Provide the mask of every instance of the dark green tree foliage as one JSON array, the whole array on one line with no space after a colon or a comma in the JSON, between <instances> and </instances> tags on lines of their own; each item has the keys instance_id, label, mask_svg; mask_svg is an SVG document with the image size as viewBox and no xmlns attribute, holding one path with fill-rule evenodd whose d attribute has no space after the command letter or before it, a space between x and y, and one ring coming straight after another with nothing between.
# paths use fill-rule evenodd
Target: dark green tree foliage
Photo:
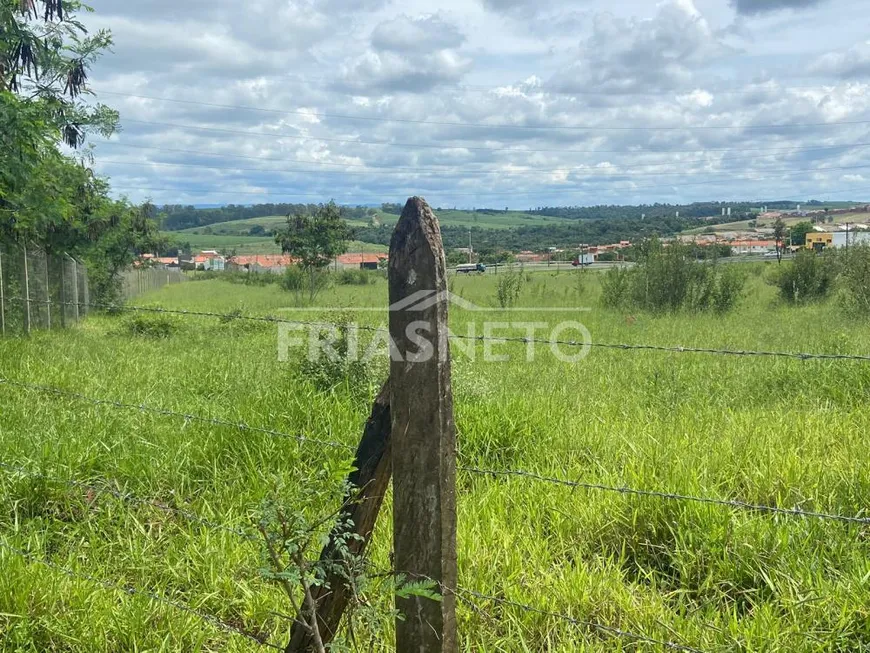
<instances>
[{"instance_id":1,"label":"dark green tree foliage","mask_svg":"<svg viewBox=\"0 0 870 653\"><path fill-rule=\"evenodd\" d=\"M792 245L804 246L806 243L806 234L813 231L813 224L808 221L802 221L792 226L789 231L790 239Z\"/></svg>"},{"instance_id":2,"label":"dark green tree foliage","mask_svg":"<svg viewBox=\"0 0 870 653\"><path fill-rule=\"evenodd\" d=\"M0 0L0 241L16 245L35 245L50 253L65 252L85 259L91 272L96 300L115 300L116 272L130 263L138 252L154 249L157 244L150 206L138 207L109 199L107 183L97 178L87 166L88 158L78 159L61 154L59 143L78 148L88 133L112 134L117 122L117 113L102 105L90 106L81 100L89 92L87 86L88 68L111 43L109 32L101 31L90 37L75 13L84 6L73 0Z\"/></svg>"},{"instance_id":3,"label":"dark green tree foliage","mask_svg":"<svg viewBox=\"0 0 870 653\"><path fill-rule=\"evenodd\" d=\"M287 226L276 234L275 240L282 250L297 259L299 268L305 272L308 279L309 300L313 298L322 285L318 281L318 275L338 256L347 251L347 242L351 237L351 231L342 216L339 207L331 200L328 204L319 204L311 214L298 214L288 217Z\"/></svg>"}]
</instances>

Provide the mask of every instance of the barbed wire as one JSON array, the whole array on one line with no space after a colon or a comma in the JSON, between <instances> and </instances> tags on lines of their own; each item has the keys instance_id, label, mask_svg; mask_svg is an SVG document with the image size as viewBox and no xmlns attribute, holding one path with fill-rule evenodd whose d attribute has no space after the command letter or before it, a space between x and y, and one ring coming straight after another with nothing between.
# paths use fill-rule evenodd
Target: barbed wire
<instances>
[{"instance_id":1,"label":"barbed wire","mask_svg":"<svg viewBox=\"0 0 870 653\"><path fill-rule=\"evenodd\" d=\"M113 400L95 398L76 392L54 387L0 377L0 385L6 385L63 397L67 397L99 406L107 406L120 409L127 409L164 416L181 418L189 422L196 422L218 426L233 428L244 431L264 434L274 437L297 440L302 443L313 444L355 451L355 448L343 443L312 438L304 435L292 434L271 429L249 425L243 422L236 422L219 418L207 417L141 404L134 404Z\"/></svg>"},{"instance_id":2,"label":"barbed wire","mask_svg":"<svg viewBox=\"0 0 870 653\"><path fill-rule=\"evenodd\" d=\"M146 597L153 601L164 604L178 610L192 615L220 630L247 638L260 646L281 650L283 647L270 643L263 637L255 635L224 621L219 618L180 602L175 601L150 591L135 588L118 584L67 568L47 560L32 553L14 546L0 539L0 547L16 555L29 561L34 562L61 573L75 580L83 580L99 586L103 589L122 592L131 596L141 596Z\"/></svg>"},{"instance_id":3,"label":"barbed wire","mask_svg":"<svg viewBox=\"0 0 870 653\"><path fill-rule=\"evenodd\" d=\"M484 594L458 586L453 593L459 598L472 605L467 599L463 599L462 594L466 594L481 600L485 600L537 614L560 619L574 625L593 629L614 636L657 645L672 650L683 651L689 653L705 653L699 649L686 645L666 640L661 640L615 627L576 618L566 614L546 610L525 604L495 596Z\"/></svg>"},{"instance_id":4,"label":"barbed wire","mask_svg":"<svg viewBox=\"0 0 870 653\"><path fill-rule=\"evenodd\" d=\"M251 541L258 541L257 537L245 531L203 518L189 511L173 507L161 502L138 497L130 493L124 492L105 486L97 486L73 479L65 479L49 476L43 473L30 470L20 466L0 461L0 468L29 478L38 479L48 482L82 489L95 494L107 494L131 505L138 506L150 506L165 512L176 515L190 522L199 524L210 529L224 531Z\"/></svg>"},{"instance_id":5,"label":"barbed wire","mask_svg":"<svg viewBox=\"0 0 870 653\"><path fill-rule=\"evenodd\" d=\"M811 360L846 360L870 362L870 355L850 354L775 351L667 345L659 345L636 343L606 343L600 342L522 337L451 334L449 338L455 340L469 340L487 342L532 344L629 351L654 351L672 353L687 353L747 357L766 357L783 358L806 361ZM219 318L226 321L241 320L326 328L336 328L337 324L321 321L309 321L283 318L272 316L257 316L234 313L224 313L183 309L171 309L160 307L134 306L103 303L59 302L30 298L12 297L7 301L19 301L41 304L83 306L111 311L146 312L175 315ZM384 334L389 334L389 330L383 327L355 324L354 328L361 331Z\"/></svg>"},{"instance_id":6,"label":"barbed wire","mask_svg":"<svg viewBox=\"0 0 870 653\"><path fill-rule=\"evenodd\" d=\"M870 525L870 517L847 516L827 513L777 507L734 500L709 498L668 492L636 489L622 486L610 486L602 484L580 482L541 475L533 472L517 470L492 470L466 466L457 466L458 470L478 475L528 478L533 480L576 488L679 501L685 501L722 506L749 511L765 512L803 518L813 518L866 525Z\"/></svg>"}]
</instances>

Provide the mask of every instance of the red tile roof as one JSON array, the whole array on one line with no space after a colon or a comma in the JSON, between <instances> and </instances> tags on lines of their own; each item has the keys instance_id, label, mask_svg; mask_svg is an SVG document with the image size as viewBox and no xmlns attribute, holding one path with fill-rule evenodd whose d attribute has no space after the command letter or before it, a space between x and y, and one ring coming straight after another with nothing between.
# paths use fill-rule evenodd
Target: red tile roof
<instances>
[{"instance_id":1,"label":"red tile roof","mask_svg":"<svg viewBox=\"0 0 870 653\"><path fill-rule=\"evenodd\" d=\"M378 254L356 253L347 253L337 257L338 263L348 265L352 264L371 263L377 263L381 260L387 259L387 255L382 253Z\"/></svg>"}]
</instances>

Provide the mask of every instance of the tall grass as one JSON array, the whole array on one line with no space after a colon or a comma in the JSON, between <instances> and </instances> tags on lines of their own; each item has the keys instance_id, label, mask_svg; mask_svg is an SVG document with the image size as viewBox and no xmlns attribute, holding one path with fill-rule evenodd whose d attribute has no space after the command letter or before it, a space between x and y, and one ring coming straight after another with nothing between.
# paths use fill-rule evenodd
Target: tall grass
<instances>
[{"instance_id":1,"label":"tall grass","mask_svg":"<svg viewBox=\"0 0 870 653\"><path fill-rule=\"evenodd\" d=\"M509 362L484 362L480 343L466 349L455 343L453 379L460 465L497 469L520 469L566 479L862 515L870 499L866 462L870 456L870 365L860 363L717 357L690 354L596 350L578 364L562 363L544 347L527 363L525 343L493 345ZM870 545L864 529L855 526L556 486L522 478L495 478L461 472L458 479L460 585L573 617L714 651L854 651L870 649ZM160 338L133 333L122 316L92 316L80 328L0 341L0 374L135 404L143 403L356 445L376 381L361 394L344 384L317 385L300 376L302 349L282 363L275 356L277 333L271 325L213 318L182 318ZM229 526L250 529L265 499L277 493L287 501L308 496L303 487L321 468L345 465L351 453L283 438L105 406L0 385L0 459L55 476L106 485L175 506ZM136 505L0 470L1 538L76 572L179 600L282 645L289 634L289 606L280 589L260 578L261 555L258 544L187 521L147 505ZM490 314L451 309L451 330L482 333L482 314L507 322L581 320L597 341L866 353L870 325L843 312L835 302L793 307L781 304L762 276L749 276L742 305L725 315L598 309L601 293L600 276L587 272L579 299L575 272L532 274L512 311ZM251 641L215 629L198 618L141 597L107 591L0 550L0 651L249 651ZM660 651L548 616L480 599L459 609L463 651ZM167 287L142 300L160 306L308 318L278 286L246 286L213 280ZM330 287L317 300L327 307L386 306L386 284L381 278L371 285ZM477 305L498 308L495 276L453 279L453 291ZM370 555L376 568L390 567L391 513L389 500L378 523ZM389 629L373 633L374 650L391 650ZM388 593L373 593L370 604L386 611L392 603ZM385 313L359 312L371 325L385 322ZM336 506L306 505L312 516ZM540 307L564 307L564 315L539 311ZM369 633L356 633L368 647Z\"/></svg>"}]
</instances>

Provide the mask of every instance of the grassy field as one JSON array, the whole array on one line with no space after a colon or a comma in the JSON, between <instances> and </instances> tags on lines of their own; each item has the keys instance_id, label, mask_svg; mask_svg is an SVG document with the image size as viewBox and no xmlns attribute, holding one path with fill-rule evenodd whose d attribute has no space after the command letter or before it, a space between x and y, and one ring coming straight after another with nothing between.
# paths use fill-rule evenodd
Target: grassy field
<instances>
[{"instance_id":1,"label":"grassy field","mask_svg":"<svg viewBox=\"0 0 870 653\"><path fill-rule=\"evenodd\" d=\"M228 250L234 250L238 254L280 254L281 250L272 237L255 237L239 235L202 234L183 232L161 232L166 236L178 243L189 243L194 251L214 249L219 251ZM358 241L349 241L348 248L348 253L377 253L386 252L388 248L386 246Z\"/></svg>"},{"instance_id":2,"label":"grassy field","mask_svg":"<svg viewBox=\"0 0 870 653\"><path fill-rule=\"evenodd\" d=\"M457 210L438 210L439 223L445 226L459 226L497 229L521 226L539 226L551 224L575 223L576 221L552 216L534 215L516 211L485 213ZM217 223L206 227L195 227L169 233L186 234L202 234L207 229L216 235L246 235L253 226L261 226L266 229L274 229L282 227L286 222L286 216L265 216L261 217ZM375 215L382 224L391 225L398 221L398 216L378 210ZM369 221L351 219L350 224L365 224Z\"/></svg>"},{"instance_id":3,"label":"grassy field","mask_svg":"<svg viewBox=\"0 0 870 653\"><path fill-rule=\"evenodd\" d=\"M453 379L460 465L498 470L523 470L570 480L855 515L865 514L870 500L870 363L595 349L579 363L561 362L545 346L528 362L524 343L494 345L508 362L484 362L482 346L455 341ZM870 531L864 526L562 486L524 478L462 473L458 474L459 584L469 590L707 651L870 651ZM0 547L0 651L258 651L253 642L144 596L111 591L39 563L44 560L80 574L179 601L277 644L286 644L291 608L280 589L260 577L263 555L260 544L180 518L147 504L134 504L74 486L0 470L2 541L35 554L30 561ZM277 328L265 323L170 315L167 338L138 336L134 315L92 316L79 328L0 341L0 377L65 388L99 398L151 405L355 446L386 365L382 361L351 383L324 390L300 375L301 350L282 363L276 357ZM55 477L118 489L248 532L270 496L306 508L314 518L336 507L311 502L304 492L322 470L345 466L351 455L338 448L116 407L0 384L0 461ZM525 310L494 314L452 309L452 331L481 334L483 318L510 323L580 320L595 341L868 354L870 324L844 317L835 302L793 309L779 304L758 265L741 307L729 316L628 314L598 309L599 280L592 271L528 274L517 305ZM483 598L458 608L463 651L664 651L662 647ZM211 280L170 286L137 300L139 304L196 310L329 319L335 314L300 311L278 286L252 287ZM386 282L364 286L337 286L323 293L318 305L345 308L387 305ZM495 307L497 277L450 278L451 291L481 306ZM370 552L376 568L389 568L391 517L389 497ZM390 629L376 632L371 650L390 650ZM386 590L369 595L373 606L388 609L391 595ZM386 313L356 311L359 320L384 324ZM564 313L541 312L540 307L577 307ZM369 633L358 633L361 650L369 650ZM498 335L527 335L509 327Z\"/></svg>"}]
</instances>

